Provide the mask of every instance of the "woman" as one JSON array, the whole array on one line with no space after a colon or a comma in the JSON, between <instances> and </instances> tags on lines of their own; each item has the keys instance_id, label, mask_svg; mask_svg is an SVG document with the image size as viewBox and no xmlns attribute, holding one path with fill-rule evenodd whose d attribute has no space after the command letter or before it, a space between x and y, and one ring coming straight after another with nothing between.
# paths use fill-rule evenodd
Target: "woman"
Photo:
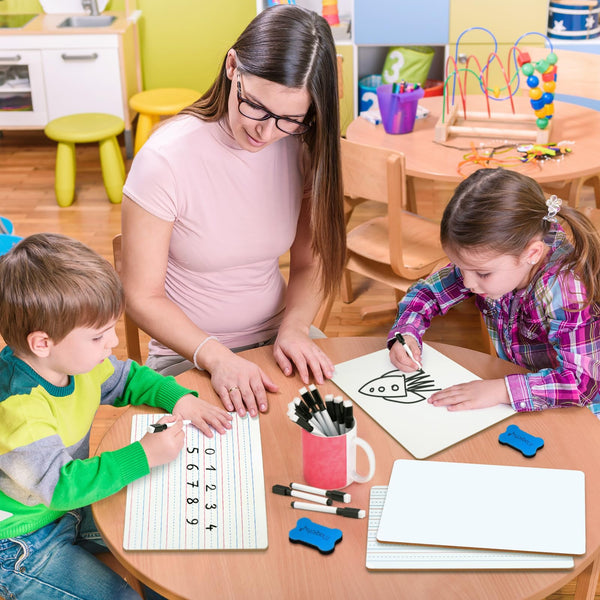
<instances>
[{"instance_id":1,"label":"woman","mask_svg":"<svg viewBox=\"0 0 600 600\"><path fill-rule=\"evenodd\" d=\"M248 26L227 53L214 84L199 100L157 130L136 156L124 188L123 218L123 276L129 312L141 327L152 336L148 365L165 374L176 374L194 365L210 372L212 384L227 410L236 410L241 416L267 410L266 392L277 392L277 387L263 370L234 352L272 342L275 360L285 375L292 375L294 365L305 384L311 373L318 384L333 374L333 364L309 337L309 327L324 297L335 289L343 267L345 244L339 142L339 116L335 47L328 23L316 13L296 6L282 5L263 10ZM287 290L278 266L278 257L290 250L290 272Z\"/></svg>"}]
</instances>

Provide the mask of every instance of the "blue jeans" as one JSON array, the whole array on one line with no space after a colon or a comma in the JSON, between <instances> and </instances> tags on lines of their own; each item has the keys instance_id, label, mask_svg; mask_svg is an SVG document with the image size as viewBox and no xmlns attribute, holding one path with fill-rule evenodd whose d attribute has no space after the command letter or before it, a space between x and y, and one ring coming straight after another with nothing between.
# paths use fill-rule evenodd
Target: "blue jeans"
<instances>
[{"instance_id":1,"label":"blue jeans","mask_svg":"<svg viewBox=\"0 0 600 600\"><path fill-rule=\"evenodd\" d=\"M93 521L90 507L67 512L63 517L36 531L20 537L0 540L0 595L6 600L140 600L140 596L121 577L95 558L93 554L107 550ZM147 598L161 598L152 591Z\"/></svg>"}]
</instances>

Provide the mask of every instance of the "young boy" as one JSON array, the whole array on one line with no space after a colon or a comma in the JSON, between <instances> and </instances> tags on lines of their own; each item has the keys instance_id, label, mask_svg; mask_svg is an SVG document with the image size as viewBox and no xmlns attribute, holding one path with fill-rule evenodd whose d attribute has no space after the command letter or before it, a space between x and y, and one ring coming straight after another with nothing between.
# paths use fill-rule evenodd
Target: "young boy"
<instances>
[{"instance_id":1,"label":"young boy","mask_svg":"<svg viewBox=\"0 0 600 600\"><path fill-rule=\"evenodd\" d=\"M38 234L26 238L0 259L0 334L7 345L0 353L0 596L22 600L59 599L111 600L140 598L121 578L94 558L90 551L101 549L89 540L101 541L89 512L89 504L114 493L158 465L172 461L182 449L185 437L181 419L188 419L210 438L209 425L221 434L230 426L230 414L197 398L197 394L178 385L173 378L167 378L133 362L116 360L110 353L118 342L114 327L123 309L124 297L119 278L110 263L79 242L57 234ZM147 434L140 442L88 459L89 432L99 404L158 406L172 413L160 421L176 423L160 433Z\"/></svg>"}]
</instances>

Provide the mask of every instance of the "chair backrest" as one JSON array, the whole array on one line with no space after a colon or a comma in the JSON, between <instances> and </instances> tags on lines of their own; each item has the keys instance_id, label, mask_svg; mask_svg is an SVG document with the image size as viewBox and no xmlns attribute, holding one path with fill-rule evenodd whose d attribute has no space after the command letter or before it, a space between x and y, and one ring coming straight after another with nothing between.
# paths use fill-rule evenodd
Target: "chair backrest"
<instances>
[{"instance_id":1,"label":"chair backrest","mask_svg":"<svg viewBox=\"0 0 600 600\"><path fill-rule=\"evenodd\" d=\"M341 138L342 170L344 193L350 203L355 203L358 199L380 202L388 205L389 230L394 234L389 236L390 262L393 270L397 273L403 270L404 261L403 256L402 216L406 205L406 171L404 154L383 148L361 144Z\"/></svg>"},{"instance_id":2,"label":"chair backrest","mask_svg":"<svg viewBox=\"0 0 600 600\"><path fill-rule=\"evenodd\" d=\"M555 98L560 101L581 105L600 111L600 55L591 53L572 50L554 49L554 53L558 56L556 90ZM536 47L520 47L521 50L529 53L531 58L534 63L547 57L550 51L548 48ZM527 94L529 89L526 84L523 87Z\"/></svg>"},{"instance_id":3,"label":"chair backrest","mask_svg":"<svg viewBox=\"0 0 600 600\"><path fill-rule=\"evenodd\" d=\"M125 336L127 354L129 358L135 361L139 364L142 364L141 350L139 334L139 328L132 318L128 314L126 309L123 318L124 318ZM115 269L119 275L121 275L122 265L122 234L117 234L113 239L113 256Z\"/></svg>"}]
</instances>

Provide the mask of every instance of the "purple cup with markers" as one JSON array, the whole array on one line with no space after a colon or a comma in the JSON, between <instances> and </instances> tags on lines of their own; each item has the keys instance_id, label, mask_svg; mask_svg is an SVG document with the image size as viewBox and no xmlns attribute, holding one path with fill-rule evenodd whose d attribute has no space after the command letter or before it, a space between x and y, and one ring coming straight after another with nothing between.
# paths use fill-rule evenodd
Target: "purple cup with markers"
<instances>
[{"instance_id":1,"label":"purple cup with markers","mask_svg":"<svg viewBox=\"0 0 600 600\"><path fill-rule=\"evenodd\" d=\"M414 90L411 84L408 85L409 90L400 91L402 90L395 91L396 84L386 84L377 87L377 94L383 125L387 134L402 134L411 132L413 130L416 118L416 114L419 100L424 96L424 90L420 87Z\"/></svg>"}]
</instances>

